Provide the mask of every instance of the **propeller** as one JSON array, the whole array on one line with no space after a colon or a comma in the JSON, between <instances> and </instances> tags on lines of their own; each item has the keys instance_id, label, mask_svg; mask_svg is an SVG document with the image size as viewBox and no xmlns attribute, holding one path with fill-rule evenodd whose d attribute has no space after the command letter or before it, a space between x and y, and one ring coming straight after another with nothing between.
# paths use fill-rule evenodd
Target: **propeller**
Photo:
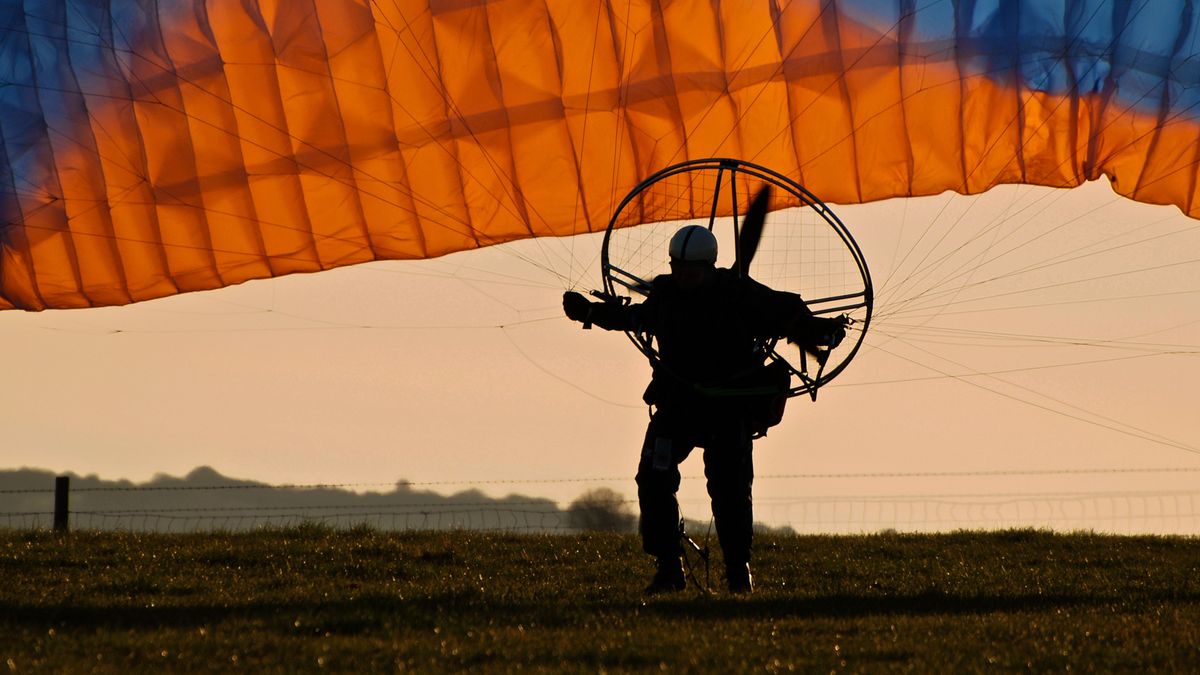
<instances>
[{"instance_id":1,"label":"propeller","mask_svg":"<svg viewBox=\"0 0 1200 675\"><path fill-rule=\"evenodd\" d=\"M745 278L749 276L749 269L758 247L769 206L771 187L768 183L755 195L742 221L737 243L735 268L739 276Z\"/></svg>"}]
</instances>

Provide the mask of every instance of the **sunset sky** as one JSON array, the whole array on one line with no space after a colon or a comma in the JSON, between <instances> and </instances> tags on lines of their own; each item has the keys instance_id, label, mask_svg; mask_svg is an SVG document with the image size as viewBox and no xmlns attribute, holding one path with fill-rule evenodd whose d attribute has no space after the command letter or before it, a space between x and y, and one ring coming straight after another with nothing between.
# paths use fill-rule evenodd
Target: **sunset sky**
<instances>
[{"instance_id":1,"label":"sunset sky","mask_svg":"<svg viewBox=\"0 0 1200 675\"><path fill-rule=\"evenodd\" d=\"M4 468L32 467L138 480L209 465L226 475L275 483L351 483L361 490L384 490L402 478L444 493L477 487L494 496L516 492L568 501L590 486L607 485L633 497L633 475L648 412L639 400L650 371L644 359L619 332L585 331L560 316L562 290L599 286L594 261L601 239L590 236L567 240L541 240L460 253L428 261L380 262L112 308L0 314L0 343L8 356L0 402ZM981 196L941 196L836 208L864 251L876 285L876 320L856 361L817 398L791 400L785 421L755 446L757 517L775 525L796 521L799 501L817 495L1133 493L1194 489L1196 473L1087 473L1106 469L1200 468L1197 382L1200 378L1200 229L1175 208L1136 204L1095 183L1071 191L1005 186ZM707 519L699 455L684 464L683 506L688 516ZM1043 470L1081 471L1043 475L812 478L813 474L1001 472Z\"/></svg>"}]
</instances>

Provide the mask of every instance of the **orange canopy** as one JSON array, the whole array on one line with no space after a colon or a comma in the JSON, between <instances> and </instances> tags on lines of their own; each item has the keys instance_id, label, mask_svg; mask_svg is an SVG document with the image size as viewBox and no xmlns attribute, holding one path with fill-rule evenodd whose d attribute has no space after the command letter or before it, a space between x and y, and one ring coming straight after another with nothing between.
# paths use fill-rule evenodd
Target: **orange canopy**
<instances>
[{"instance_id":1,"label":"orange canopy","mask_svg":"<svg viewBox=\"0 0 1200 675\"><path fill-rule=\"evenodd\" d=\"M788 2L681 0L289 0L176 2L34 3L4 0L0 78L0 308L44 309L119 304L268 277L381 259L421 258L531 236L562 236L604 228L619 198L646 176L674 162L709 156L739 157L788 174L827 202L844 203L955 190L974 193L1005 181L1071 186L1107 173L1119 192L1147 201L1177 204L1195 216L1197 129L1170 80L1191 72L1147 66L1142 17L1120 17L1102 0L1068 2L1061 18L1034 7L1013 23L998 10L964 9L967 4L804 0ZM1169 36L1194 30L1170 11ZM1199 41L1158 39L1167 51ZM1166 67L1187 55L1165 53Z\"/></svg>"}]
</instances>

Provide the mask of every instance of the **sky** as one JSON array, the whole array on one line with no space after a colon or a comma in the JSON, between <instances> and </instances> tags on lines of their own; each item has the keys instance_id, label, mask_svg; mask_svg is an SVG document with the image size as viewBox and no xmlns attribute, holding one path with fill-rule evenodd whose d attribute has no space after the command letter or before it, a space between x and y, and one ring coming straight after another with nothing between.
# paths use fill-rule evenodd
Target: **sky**
<instances>
[{"instance_id":1,"label":"sky","mask_svg":"<svg viewBox=\"0 0 1200 675\"><path fill-rule=\"evenodd\" d=\"M353 484L355 489L383 491L402 479L446 494L475 487L495 496L517 493L569 501L587 489L604 485L634 497L633 475L648 414L640 399L650 368L623 334L581 329L560 315L562 290L598 288L599 235L529 241L419 261L389 261L267 280L120 307L33 313L0 311L0 346L8 357L0 397L0 468L39 468L139 481L209 465L227 476L277 483ZM757 518L771 524L815 530L970 527L1002 516L1012 523L1107 527L1199 532L1200 427L1195 420L1200 363L1200 229L1174 207L1142 205L1114 195L1105 182L1070 190L1007 185L977 196L950 195L834 207L862 248L876 286L875 318L857 359L816 398L791 400L783 423L755 444ZM688 518L708 519L700 457L685 462L681 501Z\"/></svg>"}]
</instances>

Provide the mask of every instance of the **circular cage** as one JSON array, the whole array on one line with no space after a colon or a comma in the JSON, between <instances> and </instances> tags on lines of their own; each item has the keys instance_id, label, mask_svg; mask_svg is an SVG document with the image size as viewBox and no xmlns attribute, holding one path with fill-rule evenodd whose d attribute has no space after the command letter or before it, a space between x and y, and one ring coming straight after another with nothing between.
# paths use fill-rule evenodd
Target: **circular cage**
<instances>
[{"instance_id":1,"label":"circular cage","mask_svg":"<svg viewBox=\"0 0 1200 675\"><path fill-rule=\"evenodd\" d=\"M822 202L796 182L770 169L734 159L706 159L684 162L659 171L635 187L620 203L609 222L603 243L601 258L604 292L612 301L636 303L645 297L655 276L669 272L668 246L671 236L682 226L699 224L708 228L718 238L718 266L733 268L752 260L744 273L773 289L800 294L816 316L847 318L847 338L833 350L821 350L768 340L759 345L768 360L783 362L791 372L789 395L816 394L817 389L841 373L860 348L872 315L873 288L862 253L841 220ZM753 197L769 184L772 194L756 248L743 231L744 214ZM628 337L657 366L658 356L653 335L630 332Z\"/></svg>"}]
</instances>

